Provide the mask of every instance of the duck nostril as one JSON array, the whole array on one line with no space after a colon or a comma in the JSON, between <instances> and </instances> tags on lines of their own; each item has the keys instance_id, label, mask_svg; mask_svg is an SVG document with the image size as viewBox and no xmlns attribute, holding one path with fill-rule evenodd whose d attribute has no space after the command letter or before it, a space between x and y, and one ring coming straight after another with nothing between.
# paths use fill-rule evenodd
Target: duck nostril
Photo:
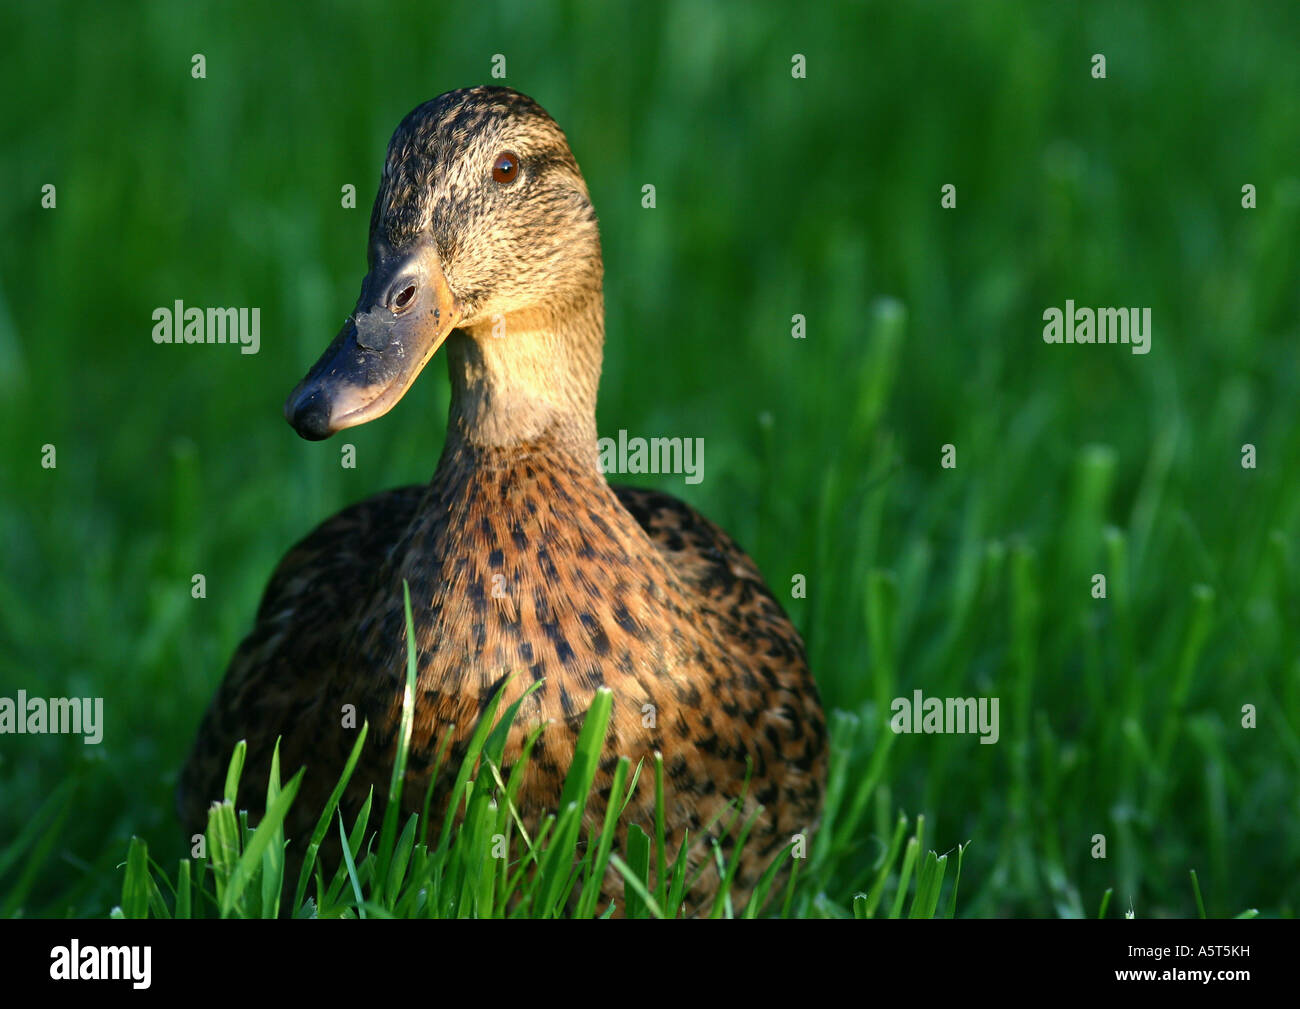
<instances>
[{"instance_id":1,"label":"duck nostril","mask_svg":"<svg viewBox=\"0 0 1300 1009\"><path fill-rule=\"evenodd\" d=\"M409 305L413 298L415 293L415 285L407 285L396 297L393 301L393 306L394 310L400 310L405 308Z\"/></svg>"}]
</instances>

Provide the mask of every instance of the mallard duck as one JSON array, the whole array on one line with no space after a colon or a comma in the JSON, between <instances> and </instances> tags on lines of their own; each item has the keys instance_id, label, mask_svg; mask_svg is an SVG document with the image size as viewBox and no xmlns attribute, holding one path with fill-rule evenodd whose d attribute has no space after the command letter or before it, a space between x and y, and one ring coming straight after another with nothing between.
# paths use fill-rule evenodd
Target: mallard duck
<instances>
[{"instance_id":1,"label":"mallard duck","mask_svg":"<svg viewBox=\"0 0 1300 1009\"><path fill-rule=\"evenodd\" d=\"M188 831L203 831L209 804L220 797L232 748L248 740L240 807L256 810L278 736L284 771L308 769L285 830L291 840L307 837L366 719L372 733L343 804L355 811L371 787L383 796L394 756L406 669L403 581L409 583L418 653L418 691L405 797L418 810L440 742L450 733L447 765L454 769L485 704L508 678L504 705L543 679L523 705L507 743L508 764L538 720L550 723L535 746L518 804L525 818L555 810L578 730L598 687L612 690L615 706L588 818L600 824L616 758L663 755L670 851L689 833L692 861L707 866L687 902L700 908L718 887L710 843L733 846L714 822L725 804L743 794L746 817L760 807L732 892L742 901L775 853L818 823L826 771L826 724L799 635L748 556L719 527L676 498L651 490L609 486L599 466L595 412L603 343L602 261L596 216L583 177L561 129L536 102L508 88L480 87L446 93L412 110L391 138L371 219L367 272L356 307L324 354L288 398L284 414L300 436L314 441L387 414L441 347L448 362L452 391L446 442L431 483L380 493L327 519L285 555L207 713L179 783L177 808ZM647 778L624 817L651 830L655 797Z\"/></svg>"}]
</instances>

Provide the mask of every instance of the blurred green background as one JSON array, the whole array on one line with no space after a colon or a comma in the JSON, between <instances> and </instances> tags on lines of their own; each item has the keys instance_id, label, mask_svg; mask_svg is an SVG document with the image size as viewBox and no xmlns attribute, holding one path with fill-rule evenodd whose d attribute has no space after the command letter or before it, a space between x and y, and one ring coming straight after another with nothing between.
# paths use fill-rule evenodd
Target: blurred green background
<instances>
[{"instance_id":1,"label":"blurred green background","mask_svg":"<svg viewBox=\"0 0 1300 1009\"><path fill-rule=\"evenodd\" d=\"M1197 869L1209 913L1295 914L1300 906L1300 663L1298 657L1300 202L1300 7L1292 3L870 3L782 7L735 3L318 4L295 11L264 3L5 4L0 209L0 692L105 697L106 739L0 736L0 914L104 914L117 898L128 836L142 834L165 866L185 852L170 795L193 732L280 554L326 515L379 489L430 478L444 437L446 369L438 360L392 415L350 433L358 467L341 469L338 440L309 445L283 423L280 404L350 311L364 271L368 213L389 133L411 107L447 89L489 82L494 53L506 56L506 83L538 99L567 131L602 220L608 328L600 430L705 438L705 482L642 478L702 509L750 550L804 634L833 724L839 810L817 856L815 913L838 914L867 879L898 809L926 816L926 842L942 852L969 840L958 907L961 915L1095 915L1103 891L1141 916L1194 914L1188 870ZM931 696L1000 696L1001 742L982 747L974 736L892 736L888 701L917 689ZM1065 303L1152 308L1153 351L1043 344L1042 312ZM192 306L260 306L262 349L153 345L151 311L179 299ZM957 209L940 209L940 186L957 186ZM807 340L790 339L793 314L807 316ZM190 598L193 573L207 575L207 599ZM807 599L789 598L793 575L807 575ZM957 469L939 467L943 444L957 446ZM1242 209L1242 185L1258 187L1258 209ZM807 56L807 79L791 78L792 54ZM1090 595L1096 572L1108 575L1108 599ZM340 207L342 185L357 186L357 209ZM1258 468L1242 469L1242 444L1256 445ZM44 444L57 446L57 470L41 469ZM57 186L57 209L41 209L43 185ZM192 54L206 56L207 79L191 78ZM1090 76L1094 52L1107 57L1106 80ZM1258 728L1242 728L1242 705L1257 706ZM643 184L657 186L657 208L641 208ZM1107 836L1107 858L1091 858L1094 834Z\"/></svg>"}]
</instances>

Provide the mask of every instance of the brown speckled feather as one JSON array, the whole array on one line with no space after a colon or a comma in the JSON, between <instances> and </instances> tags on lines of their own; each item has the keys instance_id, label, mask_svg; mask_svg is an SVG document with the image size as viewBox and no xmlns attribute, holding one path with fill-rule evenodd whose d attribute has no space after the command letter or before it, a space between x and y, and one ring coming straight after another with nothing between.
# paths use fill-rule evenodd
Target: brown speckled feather
<instances>
[{"instance_id":1,"label":"brown speckled feather","mask_svg":"<svg viewBox=\"0 0 1300 1009\"><path fill-rule=\"evenodd\" d=\"M178 806L188 831L202 831L208 804L221 795L230 750L241 737L249 741L239 805L257 811L277 735L285 775L308 768L285 830L299 844L309 834L364 721L372 732L342 806L350 819L372 786L382 795L391 770L405 680L404 581L410 585L418 659L418 686L404 806L418 810L440 742L450 738L449 757L433 789L435 816L446 805L447 787L481 711L508 676L507 705L539 679L508 736L505 761L512 765L534 725L548 723L533 752L517 805L528 822L554 810L583 717L600 686L613 691L614 707L588 822L600 823L617 757L641 761L663 753L670 847L690 832L693 862L706 868L686 902L689 912L704 907L718 884L709 842L731 849L738 827L724 834L716 822L746 786L743 821L761 805L732 894L742 902L776 851L817 825L826 773L826 728L800 638L751 561L727 535L684 503L659 492L610 486L596 465L594 407L603 332L598 241L586 191L561 133L534 103L501 88L447 94L413 113L395 135L372 222L372 240L436 243L438 268L464 317L445 343L454 393L447 442L431 484L379 494L328 519L284 557L267 588L254 629L242 643L206 716L180 784ZM535 173L510 209L510 229L528 228L541 259L518 247L507 278L482 265L508 238L482 209L501 197L474 176L472 160L508 144ZM653 783L645 777L624 818L651 830ZM607 893L621 903L621 878L611 871ZM549 231L567 240L554 244L536 239Z\"/></svg>"}]
</instances>

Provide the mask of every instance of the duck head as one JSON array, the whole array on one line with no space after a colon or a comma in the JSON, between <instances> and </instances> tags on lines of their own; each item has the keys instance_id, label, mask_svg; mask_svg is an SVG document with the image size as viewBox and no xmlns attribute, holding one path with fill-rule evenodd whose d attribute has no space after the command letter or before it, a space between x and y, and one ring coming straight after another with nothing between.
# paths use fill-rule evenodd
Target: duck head
<instances>
[{"instance_id":1,"label":"duck head","mask_svg":"<svg viewBox=\"0 0 1300 1009\"><path fill-rule=\"evenodd\" d=\"M561 130L539 104L511 89L479 87L446 93L414 109L400 124L390 141L370 224L368 268L356 306L329 347L288 398L284 415L300 436L314 441L384 415L399 401L434 354L446 343L453 385L453 419L463 435L496 443L526 438L555 423L593 424L603 333L602 266L596 218L583 177Z\"/></svg>"}]
</instances>

